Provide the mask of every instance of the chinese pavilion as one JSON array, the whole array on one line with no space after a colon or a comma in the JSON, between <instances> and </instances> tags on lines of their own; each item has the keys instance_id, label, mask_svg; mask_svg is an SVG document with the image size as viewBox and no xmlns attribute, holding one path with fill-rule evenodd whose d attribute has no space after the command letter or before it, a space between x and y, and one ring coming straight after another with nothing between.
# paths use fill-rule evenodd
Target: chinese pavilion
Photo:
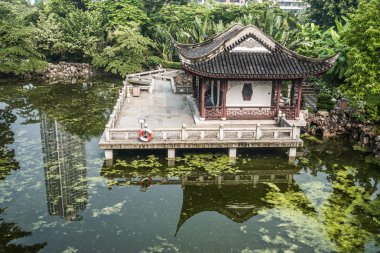
<instances>
[{"instance_id":1,"label":"chinese pavilion","mask_svg":"<svg viewBox=\"0 0 380 253\"><path fill-rule=\"evenodd\" d=\"M220 34L198 44L182 44L173 40L174 45L178 52L182 63L183 69L193 76L193 96L198 104L200 119L205 120L274 120L280 112L285 115L287 119L298 119L300 112L303 80L309 77L319 75L327 71L335 62L337 56L324 59L316 59L302 56L284 47L254 26L244 26L236 24Z\"/></svg>"}]
</instances>

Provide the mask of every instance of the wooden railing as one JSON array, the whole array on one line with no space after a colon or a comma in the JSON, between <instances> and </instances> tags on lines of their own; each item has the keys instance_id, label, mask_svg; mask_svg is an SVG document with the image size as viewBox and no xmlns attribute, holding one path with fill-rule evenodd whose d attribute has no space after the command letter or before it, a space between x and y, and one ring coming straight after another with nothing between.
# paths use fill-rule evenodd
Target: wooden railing
<instances>
[{"instance_id":1,"label":"wooden railing","mask_svg":"<svg viewBox=\"0 0 380 253\"><path fill-rule=\"evenodd\" d=\"M283 114L285 114L286 118L288 119L292 119L292 120L296 118L297 116L298 118L297 111L297 106L281 106L280 109Z\"/></svg>"},{"instance_id":2,"label":"wooden railing","mask_svg":"<svg viewBox=\"0 0 380 253\"><path fill-rule=\"evenodd\" d=\"M217 141L234 140L269 140L273 139L296 140L299 134L297 127L267 127L263 128L258 124L252 128L247 127L237 128L226 128L222 125L212 128L187 128L185 124L181 128L177 128L153 129L153 142L161 141L165 142L176 141L186 141L191 140L191 142ZM136 128L132 129L109 129L105 139L108 141L137 141L140 129Z\"/></svg>"},{"instance_id":3,"label":"wooden railing","mask_svg":"<svg viewBox=\"0 0 380 253\"><path fill-rule=\"evenodd\" d=\"M270 120L276 117L276 106L264 107L230 107L232 106L226 108L227 112L226 118L229 120ZM206 119L222 119L223 108L221 107L205 107L205 115ZM282 106L280 108L281 112L285 115L287 119L294 119L298 116L297 113L297 106Z\"/></svg>"}]
</instances>

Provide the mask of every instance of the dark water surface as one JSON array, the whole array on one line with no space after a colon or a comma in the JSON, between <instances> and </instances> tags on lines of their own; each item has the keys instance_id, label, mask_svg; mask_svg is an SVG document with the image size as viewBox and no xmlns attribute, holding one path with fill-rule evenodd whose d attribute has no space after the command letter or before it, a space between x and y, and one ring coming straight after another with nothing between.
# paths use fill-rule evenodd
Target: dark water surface
<instances>
[{"instance_id":1,"label":"dark water surface","mask_svg":"<svg viewBox=\"0 0 380 253\"><path fill-rule=\"evenodd\" d=\"M104 168L103 152L98 149L98 142L115 101L121 81L98 79L83 84L69 85L40 85L36 83L0 83L0 252L178 252L380 252L380 193L379 188L380 168L363 162L368 154L352 151L352 144L347 140L336 138L325 141L308 141L304 149L305 155L296 161L296 165L289 165L283 150L242 150L236 164L231 164L224 150L210 150L202 154L190 150L181 152L173 168L166 165L165 152L120 152L117 157L118 161L112 168Z\"/></svg>"}]
</instances>

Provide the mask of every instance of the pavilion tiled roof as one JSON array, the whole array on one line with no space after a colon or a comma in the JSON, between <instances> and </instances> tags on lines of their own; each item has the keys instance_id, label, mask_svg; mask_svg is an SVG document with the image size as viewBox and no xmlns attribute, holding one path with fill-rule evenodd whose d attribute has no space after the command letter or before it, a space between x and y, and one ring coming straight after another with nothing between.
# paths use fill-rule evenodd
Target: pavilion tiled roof
<instances>
[{"instance_id":1,"label":"pavilion tiled roof","mask_svg":"<svg viewBox=\"0 0 380 253\"><path fill-rule=\"evenodd\" d=\"M254 26L249 26L235 25L222 33L202 43L194 44L183 44L173 41L175 47L179 53L182 61L183 68L188 71L197 75L215 78L244 79L290 79L303 78L320 74L328 70L335 62L337 56L324 59L318 59L302 56L286 48L272 39ZM265 50L257 51L252 50L245 51L231 50L240 45L250 37Z\"/></svg>"}]
</instances>

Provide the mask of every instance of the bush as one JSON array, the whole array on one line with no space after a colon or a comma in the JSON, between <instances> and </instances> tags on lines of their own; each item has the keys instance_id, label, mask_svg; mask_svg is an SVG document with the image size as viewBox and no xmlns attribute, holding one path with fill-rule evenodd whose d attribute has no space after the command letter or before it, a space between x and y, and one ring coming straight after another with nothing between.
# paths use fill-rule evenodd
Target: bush
<instances>
[{"instance_id":1,"label":"bush","mask_svg":"<svg viewBox=\"0 0 380 253\"><path fill-rule=\"evenodd\" d=\"M163 63L163 67L166 68L177 69L181 69L182 67L181 62L174 62L168 61L164 61Z\"/></svg>"},{"instance_id":2,"label":"bush","mask_svg":"<svg viewBox=\"0 0 380 253\"><path fill-rule=\"evenodd\" d=\"M333 108L335 104L332 100L332 96L329 94L324 93L320 93L317 97L317 106L318 110L325 110L329 111Z\"/></svg>"}]
</instances>

